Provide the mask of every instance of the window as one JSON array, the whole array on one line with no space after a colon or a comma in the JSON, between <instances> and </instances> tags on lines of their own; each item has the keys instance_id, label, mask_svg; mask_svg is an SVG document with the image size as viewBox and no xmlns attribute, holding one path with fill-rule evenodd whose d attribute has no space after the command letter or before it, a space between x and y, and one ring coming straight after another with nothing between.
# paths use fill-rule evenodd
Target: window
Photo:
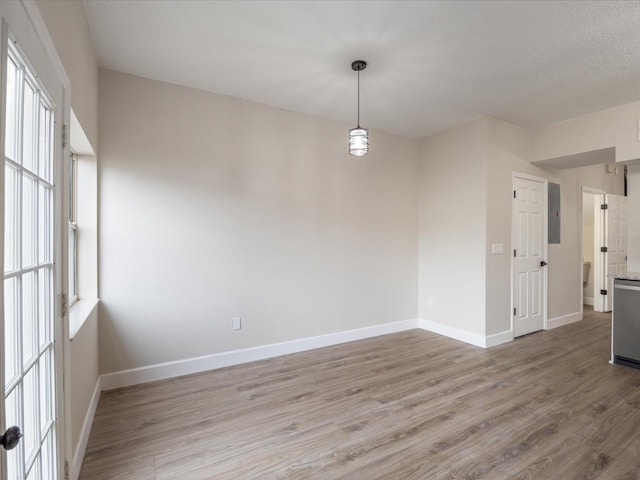
<instances>
[{"instance_id":1,"label":"window","mask_svg":"<svg viewBox=\"0 0 640 480\"><path fill-rule=\"evenodd\" d=\"M69 206L68 213L69 232L68 241L68 266L69 286L68 284L69 307L78 300L78 237L77 214L77 157L73 152L69 158L69 176L68 180L69 188L68 187L69 195L68 202Z\"/></svg>"}]
</instances>

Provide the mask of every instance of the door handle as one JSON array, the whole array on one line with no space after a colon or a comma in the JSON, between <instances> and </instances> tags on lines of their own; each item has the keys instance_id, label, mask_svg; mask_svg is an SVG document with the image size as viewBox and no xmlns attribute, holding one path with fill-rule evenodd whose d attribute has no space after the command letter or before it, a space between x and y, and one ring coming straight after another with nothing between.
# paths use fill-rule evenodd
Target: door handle
<instances>
[{"instance_id":1,"label":"door handle","mask_svg":"<svg viewBox=\"0 0 640 480\"><path fill-rule=\"evenodd\" d=\"M5 450L10 450L14 448L18 445L20 439L24 436L20 431L19 427L13 426L7 429L0 439L0 443Z\"/></svg>"},{"instance_id":2,"label":"door handle","mask_svg":"<svg viewBox=\"0 0 640 480\"><path fill-rule=\"evenodd\" d=\"M547 266L547 262L543 260L544 261L540 261L540 267L542 267Z\"/></svg>"}]
</instances>

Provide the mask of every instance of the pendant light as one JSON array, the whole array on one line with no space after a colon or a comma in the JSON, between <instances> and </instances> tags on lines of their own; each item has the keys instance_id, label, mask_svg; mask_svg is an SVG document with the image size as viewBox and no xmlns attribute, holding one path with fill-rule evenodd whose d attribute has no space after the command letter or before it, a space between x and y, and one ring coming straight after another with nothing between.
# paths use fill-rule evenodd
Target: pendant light
<instances>
[{"instance_id":1,"label":"pendant light","mask_svg":"<svg viewBox=\"0 0 640 480\"><path fill-rule=\"evenodd\" d=\"M367 154L369 146L368 139L368 130L361 127L359 122L360 118L360 87L359 78L360 72L366 68L366 62L362 60L356 60L351 64L352 69L358 73L358 88L357 117L358 121L356 127L349 130L349 154L356 156L363 156Z\"/></svg>"}]
</instances>

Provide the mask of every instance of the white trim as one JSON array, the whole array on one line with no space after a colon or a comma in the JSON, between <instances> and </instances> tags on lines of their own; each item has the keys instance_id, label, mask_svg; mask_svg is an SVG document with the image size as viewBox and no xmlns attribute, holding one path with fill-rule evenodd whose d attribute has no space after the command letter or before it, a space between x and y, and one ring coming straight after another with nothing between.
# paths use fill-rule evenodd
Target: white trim
<instances>
[{"instance_id":1,"label":"white trim","mask_svg":"<svg viewBox=\"0 0 640 480\"><path fill-rule=\"evenodd\" d=\"M606 229L605 216L605 211L598 207L602 204L606 202L606 192L599 194L595 194L594 205L594 259L592 265L594 292L593 290L594 306L594 312L605 312L605 298L599 291L607 288L605 276L606 264L605 253L601 252L600 247L605 246Z\"/></svg>"},{"instance_id":2,"label":"white trim","mask_svg":"<svg viewBox=\"0 0 640 480\"><path fill-rule=\"evenodd\" d=\"M547 178L512 171L512 180L511 185L512 191L515 187L515 179L517 178L542 183L544 187L543 202L543 218L544 258L547 262L549 258L548 243L548 189L549 179ZM543 329L548 329L548 272L548 268L544 268L543 273L544 282L543 301ZM514 257L510 255L510 261L511 265L510 270L511 274L510 297L510 312L514 312L515 303L514 294L515 296L514 284L515 270ZM510 251L514 249L515 245L515 225L513 220L515 205L512 201L510 219L511 239L511 247ZM511 320L510 324L512 332L515 332L514 315L510 314Z\"/></svg>"},{"instance_id":3,"label":"white trim","mask_svg":"<svg viewBox=\"0 0 640 480\"><path fill-rule=\"evenodd\" d=\"M71 466L70 476L71 480L77 480L79 476L81 469L91 429L102 390L102 386L101 377L99 376L97 380L83 424L75 450Z\"/></svg>"},{"instance_id":4,"label":"white trim","mask_svg":"<svg viewBox=\"0 0 640 480\"><path fill-rule=\"evenodd\" d=\"M588 305L593 306L594 304L594 299L590 297L583 297L583 305Z\"/></svg>"},{"instance_id":5,"label":"white trim","mask_svg":"<svg viewBox=\"0 0 640 480\"><path fill-rule=\"evenodd\" d=\"M576 322L582 320L584 314L580 311L578 311L573 313L565 315L551 319L547 322L547 326L544 330L548 330L556 328Z\"/></svg>"},{"instance_id":6,"label":"white trim","mask_svg":"<svg viewBox=\"0 0 640 480\"><path fill-rule=\"evenodd\" d=\"M454 327L437 322L421 319L419 324L422 329L476 346L483 348L488 348L512 341L514 338L512 329L486 336L474 333Z\"/></svg>"},{"instance_id":7,"label":"white trim","mask_svg":"<svg viewBox=\"0 0 640 480\"><path fill-rule=\"evenodd\" d=\"M421 319L419 323L420 328L438 334L473 345L484 348L486 348L486 337L483 335L474 333L454 327L433 321Z\"/></svg>"},{"instance_id":8,"label":"white trim","mask_svg":"<svg viewBox=\"0 0 640 480\"><path fill-rule=\"evenodd\" d=\"M486 336L435 322L421 319L413 319L328 334L284 342L236 350L147 366L133 369L114 372L101 375L101 387L103 391L201 372L315 349L418 328L483 348L488 348L513 340L513 332L509 330Z\"/></svg>"},{"instance_id":9,"label":"white trim","mask_svg":"<svg viewBox=\"0 0 640 480\"><path fill-rule=\"evenodd\" d=\"M532 181L543 183L548 183L548 178L523 173L515 172L516 171L512 172L512 179L515 178L519 178Z\"/></svg>"},{"instance_id":10,"label":"white trim","mask_svg":"<svg viewBox=\"0 0 640 480\"><path fill-rule=\"evenodd\" d=\"M23 0L19 2L6 2L6 11L3 4L3 58L6 53L6 39L8 35L5 31L7 19L11 19L10 24L11 31L15 34L27 59L38 65L38 74L41 82L49 87L54 84L60 87L60 98L55 91L49 91L50 95L57 98L54 107L54 143L55 167L52 173L55 186L52 208L53 214L53 240L54 258L59 264L54 277L54 316L55 320L54 337L57 343L54 349L56 395L56 439L57 475L62 478L65 462L69 461L70 451L70 420L68 398L64 386L63 377L68 375L69 368L68 361L69 342L66 333L68 329L68 318L62 316L61 301L63 273L66 264L64 254L66 248L62 248L65 237L61 235L60 229L62 214L61 206L64 198L62 194L62 170L58 165L68 148L61 145L62 125L68 124L68 114L70 107L70 81L65 71L35 0ZM40 49L46 58L40 58ZM0 125L4 129L4 118ZM31 29L36 37L31 36ZM4 143L0 148L4 151Z\"/></svg>"},{"instance_id":11,"label":"white trim","mask_svg":"<svg viewBox=\"0 0 640 480\"><path fill-rule=\"evenodd\" d=\"M70 93L71 81L65 69L49 33L36 1L34 0L22 0L22 3L38 36L51 63L54 71L66 91Z\"/></svg>"},{"instance_id":12,"label":"white trim","mask_svg":"<svg viewBox=\"0 0 640 480\"><path fill-rule=\"evenodd\" d=\"M102 389L107 390L190 374L290 354L367 338L419 328L419 319L413 319L328 334L284 342L237 350L210 355L175 361L111 373L103 374L101 378Z\"/></svg>"},{"instance_id":13,"label":"white trim","mask_svg":"<svg viewBox=\"0 0 640 480\"><path fill-rule=\"evenodd\" d=\"M514 337L512 330L505 330L505 331L490 335L485 337L485 348L488 348L513 341Z\"/></svg>"},{"instance_id":14,"label":"white trim","mask_svg":"<svg viewBox=\"0 0 640 480\"><path fill-rule=\"evenodd\" d=\"M99 302L98 298L86 299L83 298L75 302L69 309L69 332L70 340L72 341L84 324L87 319L93 314Z\"/></svg>"}]
</instances>

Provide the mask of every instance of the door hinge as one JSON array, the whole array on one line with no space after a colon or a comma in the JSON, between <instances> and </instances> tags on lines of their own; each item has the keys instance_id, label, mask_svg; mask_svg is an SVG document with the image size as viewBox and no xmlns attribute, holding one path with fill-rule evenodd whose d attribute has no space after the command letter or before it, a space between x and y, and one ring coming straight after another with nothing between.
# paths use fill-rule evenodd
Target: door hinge
<instances>
[{"instance_id":1,"label":"door hinge","mask_svg":"<svg viewBox=\"0 0 640 480\"><path fill-rule=\"evenodd\" d=\"M601 204L601 209L604 210L608 209L608 205L606 204Z\"/></svg>"},{"instance_id":2,"label":"door hinge","mask_svg":"<svg viewBox=\"0 0 640 480\"><path fill-rule=\"evenodd\" d=\"M67 295L66 293L62 293L61 296L61 316L64 318L67 314L68 305L67 304Z\"/></svg>"},{"instance_id":3,"label":"door hinge","mask_svg":"<svg viewBox=\"0 0 640 480\"><path fill-rule=\"evenodd\" d=\"M607 295L608 293L609 292L605 289L601 289L600 291L601 295Z\"/></svg>"},{"instance_id":4,"label":"door hinge","mask_svg":"<svg viewBox=\"0 0 640 480\"><path fill-rule=\"evenodd\" d=\"M514 307L513 310L513 315L516 316L516 307Z\"/></svg>"},{"instance_id":5,"label":"door hinge","mask_svg":"<svg viewBox=\"0 0 640 480\"><path fill-rule=\"evenodd\" d=\"M602 246L604 247L601 247L600 251L604 253L608 252L608 248L606 246Z\"/></svg>"},{"instance_id":6,"label":"door hinge","mask_svg":"<svg viewBox=\"0 0 640 480\"><path fill-rule=\"evenodd\" d=\"M62 147L65 148L67 144L67 126L68 125L64 124L62 126Z\"/></svg>"},{"instance_id":7,"label":"door hinge","mask_svg":"<svg viewBox=\"0 0 640 480\"><path fill-rule=\"evenodd\" d=\"M513 256L516 257L516 249L514 249L513 252Z\"/></svg>"},{"instance_id":8,"label":"door hinge","mask_svg":"<svg viewBox=\"0 0 640 480\"><path fill-rule=\"evenodd\" d=\"M514 190L513 193L513 197L514 199L517 198L516 190Z\"/></svg>"},{"instance_id":9,"label":"door hinge","mask_svg":"<svg viewBox=\"0 0 640 480\"><path fill-rule=\"evenodd\" d=\"M64 465L64 476L65 480L69 480L70 478L70 471L69 464L68 460L65 460Z\"/></svg>"}]
</instances>

